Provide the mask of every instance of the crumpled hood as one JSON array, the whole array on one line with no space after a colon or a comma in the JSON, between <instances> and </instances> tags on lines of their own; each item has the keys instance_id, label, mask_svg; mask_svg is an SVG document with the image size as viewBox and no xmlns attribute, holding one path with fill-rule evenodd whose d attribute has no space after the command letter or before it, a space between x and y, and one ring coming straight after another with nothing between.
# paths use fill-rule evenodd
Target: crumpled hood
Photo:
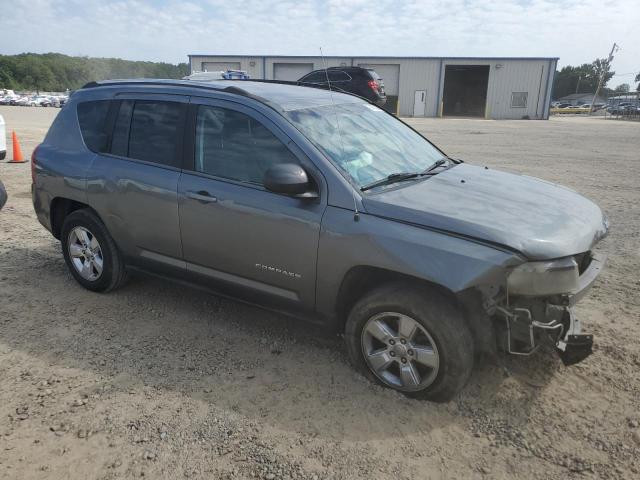
<instances>
[{"instance_id":1,"label":"crumpled hood","mask_svg":"<svg viewBox=\"0 0 640 480\"><path fill-rule=\"evenodd\" d=\"M585 252L607 233L606 219L597 205L570 189L535 178L464 164L460 164L425 180L405 184L401 187L366 196L363 200L366 211L370 214L446 231L502 245L518 251L531 260L551 259Z\"/></svg>"}]
</instances>

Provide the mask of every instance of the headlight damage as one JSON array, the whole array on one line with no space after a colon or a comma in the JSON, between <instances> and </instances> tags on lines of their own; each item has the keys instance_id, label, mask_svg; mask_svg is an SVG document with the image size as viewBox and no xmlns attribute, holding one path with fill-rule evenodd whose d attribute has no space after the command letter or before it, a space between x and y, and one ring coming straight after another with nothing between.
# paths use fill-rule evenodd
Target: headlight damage
<instances>
[{"instance_id":1,"label":"headlight damage","mask_svg":"<svg viewBox=\"0 0 640 480\"><path fill-rule=\"evenodd\" d=\"M573 256L550 261L528 262L521 265L515 268L508 277L507 281L508 293L515 295L538 296L543 296L567 293L575 291L578 287L579 273L578 264Z\"/></svg>"}]
</instances>

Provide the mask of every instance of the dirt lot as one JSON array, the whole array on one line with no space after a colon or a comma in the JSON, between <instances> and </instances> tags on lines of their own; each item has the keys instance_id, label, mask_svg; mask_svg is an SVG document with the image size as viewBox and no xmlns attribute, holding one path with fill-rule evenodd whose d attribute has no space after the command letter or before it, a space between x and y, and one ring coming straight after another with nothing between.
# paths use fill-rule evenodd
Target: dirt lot
<instances>
[{"instance_id":1,"label":"dirt lot","mask_svg":"<svg viewBox=\"0 0 640 480\"><path fill-rule=\"evenodd\" d=\"M503 358L501 365L480 365L466 389L455 401L444 405L416 401L370 384L350 369L340 339L269 313L156 279L134 278L122 289L107 295L92 294L75 283L65 267L58 243L37 223L31 203L29 166L0 163L0 175L11 197L0 215L0 478L243 478L366 479L515 478L640 478L640 124L582 118L560 118L549 121L415 120L410 121L450 154L472 162L524 173L567 185L597 201L609 215L613 232L599 247L611 260L598 285L576 310L587 330L596 334L596 353L580 365L566 368L549 351L526 359ZM26 156L43 137L57 110L40 108L0 107L10 129L17 130Z\"/></svg>"}]
</instances>

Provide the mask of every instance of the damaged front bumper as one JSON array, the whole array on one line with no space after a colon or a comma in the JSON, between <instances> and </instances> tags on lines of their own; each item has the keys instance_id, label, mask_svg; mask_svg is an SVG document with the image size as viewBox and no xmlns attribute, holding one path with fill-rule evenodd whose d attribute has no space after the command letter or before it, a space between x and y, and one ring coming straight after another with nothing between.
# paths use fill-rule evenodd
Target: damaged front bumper
<instances>
[{"instance_id":1,"label":"damaged front bumper","mask_svg":"<svg viewBox=\"0 0 640 480\"><path fill-rule=\"evenodd\" d=\"M593 335L581 334L581 322L575 316L572 308L588 291L593 285L605 264L606 256L590 253L590 261L588 267L580 274L578 286L574 291L564 294L541 298L521 296L509 298L505 305L496 305L495 310L497 316L503 323L505 335L503 338L505 350L514 355L531 355L544 343L552 343L565 365L571 365L582 361L592 353Z\"/></svg>"}]
</instances>

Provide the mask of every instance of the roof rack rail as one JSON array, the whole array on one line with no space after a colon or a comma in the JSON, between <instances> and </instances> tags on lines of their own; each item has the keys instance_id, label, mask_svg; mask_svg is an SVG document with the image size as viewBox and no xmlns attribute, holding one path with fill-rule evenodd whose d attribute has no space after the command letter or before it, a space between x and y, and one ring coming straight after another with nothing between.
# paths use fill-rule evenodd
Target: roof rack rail
<instances>
[{"instance_id":1,"label":"roof rack rail","mask_svg":"<svg viewBox=\"0 0 640 480\"><path fill-rule=\"evenodd\" d=\"M225 93L239 95L256 100L264 104L277 111L279 109L274 105L269 100L257 95L253 94L246 90L238 86L229 86L217 85L213 82L200 83L196 81L187 81L176 79L153 79L146 80L144 79L138 79L134 80L107 80L103 82L97 82L93 81L83 85L82 89L90 88L107 87L122 85L137 85L178 86L195 89L212 90ZM241 82L244 81L255 81L253 80L233 79L233 81ZM288 82L294 84L296 82Z\"/></svg>"},{"instance_id":2,"label":"roof rack rail","mask_svg":"<svg viewBox=\"0 0 640 480\"><path fill-rule=\"evenodd\" d=\"M81 89L103 87L109 87L121 85L136 85L181 86L189 88L197 88L210 90L223 91L230 93L261 99L261 97L258 97L243 89L235 86L226 86L228 87L218 86L214 82L200 83L193 81L186 82L178 79L168 79L160 81L153 79L146 80L144 79L136 80L107 80L103 82L99 82L93 81L88 83L81 87Z\"/></svg>"}]
</instances>

